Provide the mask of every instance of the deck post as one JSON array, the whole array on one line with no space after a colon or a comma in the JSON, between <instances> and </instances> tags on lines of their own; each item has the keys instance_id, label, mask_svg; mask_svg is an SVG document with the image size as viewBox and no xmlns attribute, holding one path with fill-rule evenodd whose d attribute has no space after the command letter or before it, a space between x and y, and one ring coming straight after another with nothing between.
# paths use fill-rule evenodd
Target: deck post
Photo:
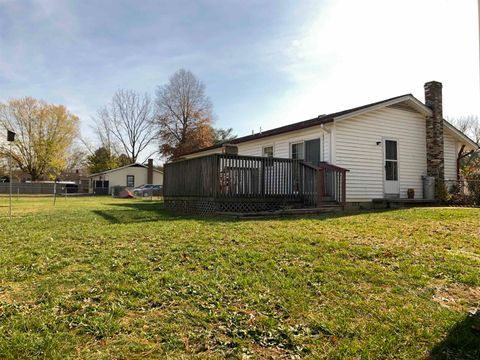
<instances>
[{"instance_id":1,"label":"deck post","mask_svg":"<svg viewBox=\"0 0 480 360\"><path fill-rule=\"evenodd\" d=\"M324 195L324 174L325 176L324 169L322 168L317 170L316 169L317 187L317 204L315 205L319 206L322 202L322 199Z\"/></svg>"},{"instance_id":2,"label":"deck post","mask_svg":"<svg viewBox=\"0 0 480 360\"><path fill-rule=\"evenodd\" d=\"M261 184L260 183L261 189L261 196L263 197L265 194L265 178L266 180L265 173L265 163L266 159L264 158L262 159L261 160L261 174L260 178Z\"/></svg>"},{"instance_id":3,"label":"deck post","mask_svg":"<svg viewBox=\"0 0 480 360\"><path fill-rule=\"evenodd\" d=\"M212 188L213 186L212 193L212 197L216 199L219 189L219 175L220 177L219 170L219 156L220 155L216 154L213 156L212 175Z\"/></svg>"}]
</instances>

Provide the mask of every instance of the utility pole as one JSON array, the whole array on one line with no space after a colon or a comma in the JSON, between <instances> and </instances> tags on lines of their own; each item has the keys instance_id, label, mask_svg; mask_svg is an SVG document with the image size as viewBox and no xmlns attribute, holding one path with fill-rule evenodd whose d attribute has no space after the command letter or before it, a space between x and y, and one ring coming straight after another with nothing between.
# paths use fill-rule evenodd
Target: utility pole
<instances>
[{"instance_id":1,"label":"utility pole","mask_svg":"<svg viewBox=\"0 0 480 360\"><path fill-rule=\"evenodd\" d=\"M7 130L7 140L9 143L9 172L10 173L9 178L9 213L10 219L12 216L12 166L12 143L14 142L15 138L15 133L11 131Z\"/></svg>"},{"instance_id":2,"label":"utility pole","mask_svg":"<svg viewBox=\"0 0 480 360\"><path fill-rule=\"evenodd\" d=\"M478 56L479 64L479 79L478 77L479 82L479 86L478 88L480 93L480 0L478 0L477 11L478 9L478 43L479 49L478 47L479 53L479 58ZM479 102L480 104L480 101Z\"/></svg>"},{"instance_id":3,"label":"utility pole","mask_svg":"<svg viewBox=\"0 0 480 360\"><path fill-rule=\"evenodd\" d=\"M9 216L11 219L12 215L12 142L9 142Z\"/></svg>"}]
</instances>

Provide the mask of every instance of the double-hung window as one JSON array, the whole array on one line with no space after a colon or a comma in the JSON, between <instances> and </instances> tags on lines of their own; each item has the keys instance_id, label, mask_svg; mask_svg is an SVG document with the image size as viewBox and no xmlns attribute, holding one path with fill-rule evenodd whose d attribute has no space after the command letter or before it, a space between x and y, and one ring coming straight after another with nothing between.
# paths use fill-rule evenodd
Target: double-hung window
<instances>
[{"instance_id":1,"label":"double-hung window","mask_svg":"<svg viewBox=\"0 0 480 360\"><path fill-rule=\"evenodd\" d=\"M296 143L292 143L291 146L291 158L294 160L304 160L304 142L298 142Z\"/></svg>"},{"instance_id":2,"label":"double-hung window","mask_svg":"<svg viewBox=\"0 0 480 360\"><path fill-rule=\"evenodd\" d=\"M134 187L134 175L127 175L126 178L126 186L129 187Z\"/></svg>"},{"instance_id":3,"label":"double-hung window","mask_svg":"<svg viewBox=\"0 0 480 360\"><path fill-rule=\"evenodd\" d=\"M264 157L271 158L274 156L274 151L273 146L266 146L264 147L262 152L263 152L262 156Z\"/></svg>"}]
</instances>

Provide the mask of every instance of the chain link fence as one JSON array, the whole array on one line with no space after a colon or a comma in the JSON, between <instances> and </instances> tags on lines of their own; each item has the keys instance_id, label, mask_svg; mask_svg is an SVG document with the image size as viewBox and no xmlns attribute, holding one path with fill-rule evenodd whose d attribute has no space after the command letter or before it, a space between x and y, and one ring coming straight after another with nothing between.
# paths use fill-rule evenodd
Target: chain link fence
<instances>
[{"instance_id":1,"label":"chain link fence","mask_svg":"<svg viewBox=\"0 0 480 360\"><path fill-rule=\"evenodd\" d=\"M83 184L59 183L12 183L12 194L16 196L41 195L49 196L49 195L53 196L56 192L57 195L71 195L88 194L88 185ZM0 183L0 196L4 195L8 195L10 192L10 183Z\"/></svg>"},{"instance_id":2,"label":"chain link fence","mask_svg":"<svg viewBox=\"0 0 480 360\"><path fill-rule=\"evenodd\" d=\"M480 176L475 178L470 178L458 180L444 180L445 188L447 192L446 200L449 204L454 205L469 205L480 206Z\"/></svg>"}]
</instances>

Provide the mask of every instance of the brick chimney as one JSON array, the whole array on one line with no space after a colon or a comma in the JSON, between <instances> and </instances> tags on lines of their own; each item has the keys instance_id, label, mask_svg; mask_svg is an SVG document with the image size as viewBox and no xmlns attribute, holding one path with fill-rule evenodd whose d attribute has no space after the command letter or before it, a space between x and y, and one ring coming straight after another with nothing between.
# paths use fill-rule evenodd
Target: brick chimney
<instances>
[{"instance_id":1,"label":"brick chimney","mask_svg":"<svg viewBox=\"0 0 480 360\"><path fill-rule=\"evenodd\" d=\"M433 81L427 82L424 86L425 92L425 103L433 112L432 116L427 116L426 123L426 140L427 162L427 175L435 177L438 180L444 180L444 147L443 124L442 86L440 82Z\"/></svg>"},{"instance_id":2,"label":"brick chimney","mask_svg":"<svg viewBox=\"0 0 480 360\"><path fill-rule=\"evenodd\" d=\"M153 159L148 159L147 172L147 184L153 184Z\"/></svg>"}]
</instances>

